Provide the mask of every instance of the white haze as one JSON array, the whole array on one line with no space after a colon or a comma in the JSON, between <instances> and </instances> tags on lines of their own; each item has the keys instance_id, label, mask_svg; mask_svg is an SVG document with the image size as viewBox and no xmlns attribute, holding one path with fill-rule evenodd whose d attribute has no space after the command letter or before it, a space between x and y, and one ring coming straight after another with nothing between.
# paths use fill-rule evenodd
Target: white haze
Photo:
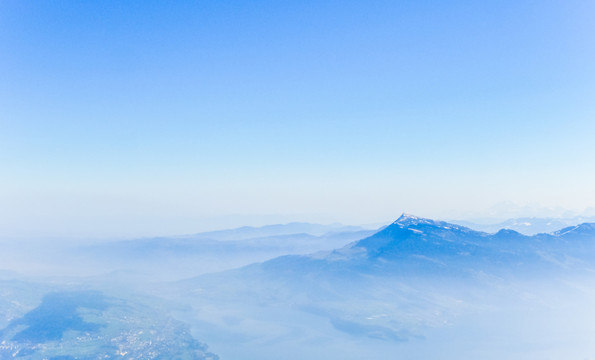
<instances>
[{"instance_id":1,"label":"white haze","mask_svg":"<svg viewBox=\"0 0 595 360\"><path fill-rule=\"evenodd\" d=\"M354 359L516 359L521 360L564 359L595 359L595 345L590 337L595 331L595 278L594 237L584 241L583 253L556 249L546 251L533 260L515 261L513 267L525 268L523 262L538 264L523 271L485 267L480 259L475 260L462 250L453 258L429 251L392 264L386 260L363 261L353 244L379 231L353 226L293 223L260 228L245 228L183 236L134 239L80 244L73 242L23 241L5 242L0 257L2 301L18 301L19 306L9 305L1 313L0 329L38 305L43 294L62 289L97 290L110 296L143 303L188 325L194 337L209 346L209 350L223 359ZM452 225L435 224L428 220L404 216L396 224L422 240L433 231L452 231ZM515 253L517 244L528 241L511 233L498 247L498 254ZM454 237L447 244L469 243L463 238Z\"/></svg>"}]
</instances>

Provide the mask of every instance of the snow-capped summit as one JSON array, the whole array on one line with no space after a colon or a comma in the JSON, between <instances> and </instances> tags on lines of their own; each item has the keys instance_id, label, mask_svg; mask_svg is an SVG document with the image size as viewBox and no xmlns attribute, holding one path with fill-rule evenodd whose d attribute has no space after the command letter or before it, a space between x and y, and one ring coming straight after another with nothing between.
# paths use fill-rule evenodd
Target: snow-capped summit
<instances>
[{"instance_id":1,"label":"snow-capped summit","mask_svg":"<svg viewBox=\"0 0 595 360\"><path fill-rule=\"evenodd\" d=\"M405 213L403 213L397 220L393 222L393 225L409 226L413 225L426 224L432 224L436 222L433 220L420 217L411 214Z\"/></svg>"},{"instance_id":2,"label":"snow-capped summit","mask_svg":"<svg viewBox=\"0 0 595 360\"><path fill-rule=\"evenodd\" d=\"M353 244L351 248L360 249L366 249L368 255L373 257L382 256L406 256L414 254L423 255L438 252L442 254L448 253L455 254L466 251L469 244L481 241L485 238L486 234L453 224L415 216L404 212L395 222L370 237L361 240Z\"/></svg>"},{"instance_id":3,"label":"snow-capped summit","mask_svg":"<svg viewBox=\"0 0 595 360\"><path fill-rule=\"evenodd\" d=\"M465 231L472 231L465 227L442 221L419 217L408 213L403 213L397 220L392 223L389 227L398 227L403 229L410 228L415 228L419 229L423 228L429 231L447 231L452 230Z\"/></svg>"},{"instance_id":4,"label":"snow-capped summit","mask_svg":"<svg viewBox=\"0 0 595 360\"><path fill-rule=\"evenodd\" d=\"M533 264L535 268L550 266L549 260L543 258L543 253L561 251L577 258L582 258L588 254L595 257L595 250L584 251L584 249L595 249L595 224L584 224L564 229L556 233L527 236L510 229L502 229L496 233L485 233L462 226L442 221L418 217L404 212L397 220L372 235L349 244L342 248L313 255L277 258L264 263L267 269L272 269L276 272L290 271L303 272L307 266L317 269L328 269L336 267L341 274L345 268L368 271L389 272L396 271L403 274L409 271L413 274L424 272L462 271L461 275L471 269L478 271L495 271Z\"/></svg>"}]
</instances>

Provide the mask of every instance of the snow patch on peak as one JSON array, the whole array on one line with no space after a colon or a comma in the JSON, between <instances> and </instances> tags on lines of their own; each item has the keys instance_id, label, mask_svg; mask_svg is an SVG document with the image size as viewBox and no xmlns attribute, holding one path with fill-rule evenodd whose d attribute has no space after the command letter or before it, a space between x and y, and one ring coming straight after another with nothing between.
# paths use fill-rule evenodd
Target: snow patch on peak
<instances>
[{"instance_id":1,"label":"snow patch on peak","mask_svg":"<svg viewBox=\"0 0 595 360\"><path fill-rule=\"evenodd\" d=\"M423 224L427 224L434 223L434 221L429 219L422 218L411 214L405 213L404 213L392 224L403 225L410 225Z\"/></svg>"},{"instance_id":2,"label":"snow patch on peak","mask_svg":"<svg viewBox=\"0 0 595 360\"><path fill-rule=\"evenodd\" d=\"M398 219L390 225L403 229L407 229L411 230L413 228L427 229L430 231L437 231L460 232L473 232L471 229L454 224L436 220L425 218L420 217L406 213L403 213Z\"/></svg>"}]
</instances>

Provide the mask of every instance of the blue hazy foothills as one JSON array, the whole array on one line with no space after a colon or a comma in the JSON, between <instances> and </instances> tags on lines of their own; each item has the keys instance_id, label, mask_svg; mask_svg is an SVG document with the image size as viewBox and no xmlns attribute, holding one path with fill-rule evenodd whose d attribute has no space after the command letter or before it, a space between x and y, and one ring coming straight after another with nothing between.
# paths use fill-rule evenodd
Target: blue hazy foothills
<instances>
[{"instance_id":1,"label":"blue hazy foothills","mask_svg":"<svg viewBox=\"0 0 595 360\"><path fill-rule=\"evenodd\" d=\"M502 201L566 208L579 213L595 203L593 155L595 75L595 5L590 1L266 1L98 1L6 1L0 5L0 237L88 237L173 235L250 225L261 225L297 221L358 224L387 223L404 211L445 219L464 218L470 211L486 217L489 207Z\"/></svg>"}]
</instances>

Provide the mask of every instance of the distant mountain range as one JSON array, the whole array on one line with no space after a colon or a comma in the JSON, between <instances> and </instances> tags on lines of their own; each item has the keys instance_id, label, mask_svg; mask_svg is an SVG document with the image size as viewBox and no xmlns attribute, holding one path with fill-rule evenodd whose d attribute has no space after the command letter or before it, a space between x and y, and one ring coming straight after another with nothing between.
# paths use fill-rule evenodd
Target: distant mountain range
<instances>
[{"instance_id":1,"label":"distant mountain range","mask_svg":"<svg viewBox=\"0 0 595 360\"><path fill-rule=\"evenodd\" d=\"M52 266L62 266L69 275L77 268L95 276L45 279L41 286L15 280L14 272L1 272L0 303L0 358L49 359L90 358L92 353L108 358L117 352L144 359L160 353L163 358L217 358L210 351L225 359L261 360L342 359L346 360L427 359L537 360L575 358L590 359L595 353L590 337L595 331L595 314L591 310L595 295L595 223L576 224L529 236L511 229L478 230L463 225L402 214L395 222L376 230L345 226L294 223L256 228L248 227L182 236L136 239L57 249L37 249L38 257L29 259L25 266L38 266L48 277ZM118 302L101 302L110 294L117 294ZM196 339L209 343L209 351ZM172 317L191 325L190 330Z\"/></svg>"},{"instance_id":2,"label":"distant mountain range","mask_svg":"<svg viewBox=\"0 0 595 360\"><path fill-rule=\"evenodd\" d=\"M327 225L299 222L291 222L293 223L268 225L260 227L256 227L246 226L233 229L222 230L206 232L189 235L181 236L182 238L197 239L208 239L222 241L233 241L258 238L297 234L308 234L314 236L319 236L328 235L334 233L346 233L370 230L359 226L349 226L336 223Z\"/></svg>"},{"instance_id":3,"label":"distant mountain range","mask_svg":"<svg viewBox=\"0 0 595 360\"><path fill-rule=\"evenodd\" d=\"M338 224L327 225L304 223L290 223L257 227L246 227L181 236L146 238L109 242L77 247L71 251L76 259L84 259L88 267L96 264L103 272L125 270L141 273L148 277L162 279L171 279L230 269L288 254L304 254L341 247L351 242L371 235L377 231L355 226L346 226Z\"/></svg>"},{"instance_id":4,"label":"distant mountain range","mask_svg":"<svg viewBox=\"0 0 595 360\"><path fill-rule=\"evenodd\" d=\"M557 218L549 217L540 218L538 217L526 217L514 218L503 221L494 222L488 219L478 220L451 220L450 222L471 228L475 230L482 231L490 233L494 233L502 229L510 229L526 235L533 235L541 233L550 233L565 227L573 226L578 224L585 223L595 222L595 217L591 216L576 216L574 217Z\"/></svg>"},{"instance_id":5,"label":"distant mountain range","mask_svg":"<svg viewBox=\"0 0 595 360\"><path fill-rule=\"evenodd\" d=\"M196 311L189 317L202 328L196 331L210 344L219 345L246 337L269 343L277 343L290 346L281 336L258 330L280 325L279 335L286 331L303 332L323 337L333 333L333 342L343 336L376 339L392 342L410 341L434 333L447 324L456 323L470 314L481 318L495 311L511 314L517 311L546 311L542 299L551 296L546 294L584 296L575 279L591 279L595 271L595 224L586 223L564 228L549 234L527 236L506 228L494 233L477 231L460 225L402 214L396 221L372 235L335 250L303 255L288 255L226 272L205 275L176 283L169 291L177 298L182 298L195 309L210 309L208 313ZM332 329L320 334L306 326L302 331L303 319L310 317L324 319L332 325ZM238 342L235 347L243 350L246 359L269 358L247 343ZM275 316L284 316L282 325L275 320ZM511 317L507 326L515 326L515 318ZM242 319L241 323L229 322L229 318ZM494 351L493 359L503 358Z\"/></svg>"},{"instance_id":6,"label":"distant mountain range","mask_svg":"<svg viewBox=\"0 0 595 360\"><path fill-rule=\"evenodd\" d=\"M518 271L518 275L527 275L530 270L543 271L553 266L554 270L565 269L595 270L595 224L587 223L564 228L552 233L527 236L510 229L502 229L495 233L485 233L454 224L403 214L398 220L371 236L330 252L301 256L286 256L263 263L263 268L274 268L277 274L297 267L302 270L319 267L327 270L333 267L344 269L355 269L359 272L373 272L386 275L388 272L401 275L434 272L441 274L445 272L472 273L480 271L489 271L501 274Z\"/></svg>"}]
</instances>

